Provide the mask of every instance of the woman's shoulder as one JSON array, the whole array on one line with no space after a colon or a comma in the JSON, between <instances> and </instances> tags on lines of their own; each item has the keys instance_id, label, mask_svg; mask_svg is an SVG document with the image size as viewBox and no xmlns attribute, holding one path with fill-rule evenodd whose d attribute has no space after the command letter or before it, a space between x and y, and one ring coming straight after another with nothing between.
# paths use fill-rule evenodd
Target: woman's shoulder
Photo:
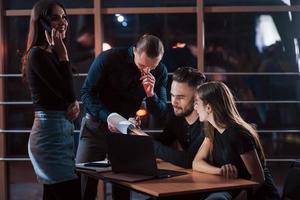
<instances>
[{"instance_id":1,"label":"woman's shoulder","mask_svg":"<svg viewBox=\"0 0 300 200\"><path fill-rule=\"evenodd\" d=\"M239 138L247 138L252 139L252 136L250 132L245 128L237 125L234 125L229 128L228 128L227 132L228 130L228 135L229 135L234 138L236 139Z\"/></svg>"},{"instance_id":2,"label":"woman's shoulder","mask_svg":"<svg viewBox=\"0 0 300 200\"><path fill-rule=\"evenodd\" d=\"M226 130L233 133L237 133L241 132L245 133L249 133L249 131L245 128L241 126L237 125L233 125L231 126Z\"/></svg>"},{"instance_id":3,"label":"woman's shoulder","mask_svg":"<svg viewBox=\"0 0 300 200\"><path fill-rule=\"evenodd\" d=\"M255 141L252 135L246 128L238 126L235 126L230 128L229 139L230 143L236 150L239 154L243 154L252 150L257 147L256 146Z\"/></svg>"}]
</instances>

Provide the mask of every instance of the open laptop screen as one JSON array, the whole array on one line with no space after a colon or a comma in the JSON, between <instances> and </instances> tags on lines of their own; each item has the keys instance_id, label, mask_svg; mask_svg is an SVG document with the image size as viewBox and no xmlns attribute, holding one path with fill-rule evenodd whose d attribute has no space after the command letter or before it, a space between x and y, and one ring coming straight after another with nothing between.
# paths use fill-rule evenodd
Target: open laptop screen
<instances>
[{"instance_id":1,"label":"open laptop screen","mask_svg":"<svg viewBox=\"0 0 300 200\"><path fill-rule=\"evenodd\" d=\"M144 136L128 135L114 133L109 135L108 136L108 157L111 163L112 171L118 173L130 173L151 176L157 176L157 166L155 157L154 152L153 142L151 137Z\"/></svg>"}]
</instances>

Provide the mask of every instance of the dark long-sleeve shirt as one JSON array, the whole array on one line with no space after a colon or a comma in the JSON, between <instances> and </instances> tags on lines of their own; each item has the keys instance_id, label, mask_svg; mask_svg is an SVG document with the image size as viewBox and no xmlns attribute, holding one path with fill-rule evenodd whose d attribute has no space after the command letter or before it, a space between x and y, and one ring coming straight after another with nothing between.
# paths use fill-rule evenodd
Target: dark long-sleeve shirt
<instances>
[{"instance_id":1,"label":"dark long-sleeve shirt","mask_svg":"<svg viewBox=\"0 0 300 200\"><path fill-rule=\"evenodd\" d=\"M173 116L168 122L165 127L165 128L159 137L155 138L154 142L154 146L156 157L160 158L164 160L185 168L191 168L193 160L197 152L205 137L202 131L200 120L196 120L193 124L189 125L184 117L179 117ZM177 149L171 146L177 141L183 149L183 151Z\"/></svg>"},{"instance_id":2,"label":"dark long-sleeve shirt","mask_svg":"<svg viewBox=\"0 0 300 200\"><path fill-rule=\"evenodd\" d=\"M95 60L91 66L84 84L81 90L81 99L85 107L87 112L93 116L93 118L102 122L106 122L108 115L112 112L116 112L127 118L135 116L136 111L139 109L143 100L146 96L141 79L140 81L141 74L134 62L133 51L133 47L128 48L117 48L111 49L100 54ZM154 97L146 98L147 109L153 114L159 114L165 110L167 97L166 93L167 79L167 69L161 62L155 69L151 71L156 80L154 90L155 94Z\"/></svg>"},{"instance_id":3,"label":"dark long-sleeve shirt","mask_svg":"<svg viewBox=\"0 0 300 200\"><path fill-rule=\"evenodd\" d=\"M72 69L68 61L64 61L60 62L57 56L53 53L51 53L38 47L33 47L28 54L28 58L27 79L33 102L35 111L55 110L58 111L60 110L63 111L67 109L68 105L75 101L75 96L73 80Z\"/></svg>"}]
</instances>

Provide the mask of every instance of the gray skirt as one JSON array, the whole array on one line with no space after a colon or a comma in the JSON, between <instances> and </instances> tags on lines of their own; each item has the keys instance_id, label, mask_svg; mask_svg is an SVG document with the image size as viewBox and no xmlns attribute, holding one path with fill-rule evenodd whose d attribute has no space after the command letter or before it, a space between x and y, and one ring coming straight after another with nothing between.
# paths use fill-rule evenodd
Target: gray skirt
<instances>
[{"instance_id":1,"label":"gray skirt","mask_svg":"<svg viewBox=\"0 0 300 200\"><path fill-rule=\"evenodd\" d=\"M75 173L74 146L74 139L73 135L74 127L73 123L66 119L64 112L60 111L35 111L35 117L31 133L30 134L28 145L28 151L31 161L39 182L46 184L53 184L70 180L78 178Z\"/></svg>"}]
</instances>

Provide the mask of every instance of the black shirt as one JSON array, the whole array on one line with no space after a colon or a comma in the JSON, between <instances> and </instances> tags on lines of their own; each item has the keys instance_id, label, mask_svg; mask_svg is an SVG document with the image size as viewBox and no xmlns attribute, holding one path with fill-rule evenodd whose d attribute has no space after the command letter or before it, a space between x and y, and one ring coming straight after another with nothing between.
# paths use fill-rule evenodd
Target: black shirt
<instances>
[{"instance_id":1,"label":"black shirt","mask_svg":"<svg viewBox=\"0 0 300 200\"><path fill-rule=\"evenodd\" d=\"M253 138L248 131L241 128L235 127L228 128L221 134L215 129L214 139L213 146L213 161L215 166L220 167L226 164L232 164L236 166L238 171L238 178L250 179L251 178L242 159L241 159L240 155L255 149L255 142Z\"/></svg>"},{"instance_id":2,"label":"black shirt","mask_svg":"<svg viewBox=\"0 0 300 200\"><path fill-rule=\"evenodd\" d=\"M128 48L115 48L101 53L95 60L91 66L84 84L81 90L81 100L82 100L87 112L93 116L97 120L104 122L106 122L108 115L112 112L116 112L120 114L125 118L134 117L136 112L140 107L143 100L146 96L143 87L141 79L140 81L141 74L134 62L133 51L133 47ZM155 69L151 71L156 80L154 89L155 95L150 98L146 98L147 109L153 114L159 114L165 110L167 97L166 93L167 77L167 71L165 66L160 62Z\"/></svg>"},{"instance_id":3,"label":"black shirt","mask_svg":"<svg viewBox=\"0 0 300 200\"><path fill-rule=\"evenodd\" d=\"M254 139L250 133L246 130L240 127L233 126L228 128L221 134L215 129L212 154L213 160L213 164L218 167L227 164L232 164L236 166L238 171L238 178L251 179L251 176L248 171L240 155L246 153L255 149L259 154L259 151L257 147ZM257 192L253 199L260 200L274 199L279 199L279 195L277 190L272 179L272 177L269 171L265 166L264 163L261 163L264 169L265 181L261 188ZM235 195L235 193L231 193Z\"/></svg>"},{"instance_id":4,"label":"black shirt","mask_svg":"<svg viewBox=\"0 0 300 200\"><path fill-rule=\"evenodd\" d=\"M198 150L204 139L204 135L201 128L201 122L197 119L193 124L189 125L184 117L177 117L174 115L168 122L159 137L155 138L154 142L154 146L156 157L160 158L164 160L185 168L191 168L193 160ZM176 141L180 144L183 149L183 151L178 150L172 147L171 147Z\"/></svg>"},{"instance_id":5,"label":"black shirt","mask_svg":"<svg viewBox=\"0 0 300 200\"><path fill-rule=\"evenodd\" d=\"M56 55L38 47L33 47L28 54L28 58L27 79L29 86L35 110L38 111L54 110L59 111L63 111L67 109L68 105L75 101L75 95L73 81L72 69L68 61L62 61L61 63Z\"/></svg>"}]
</instances>

